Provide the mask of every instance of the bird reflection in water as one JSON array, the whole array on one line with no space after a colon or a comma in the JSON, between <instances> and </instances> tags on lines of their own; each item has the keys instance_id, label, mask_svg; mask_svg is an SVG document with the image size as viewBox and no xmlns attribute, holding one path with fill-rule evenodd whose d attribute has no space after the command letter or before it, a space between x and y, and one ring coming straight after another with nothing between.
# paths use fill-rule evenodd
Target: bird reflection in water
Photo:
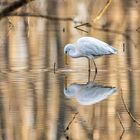
<instances>
[{"instance_id":1,"label":"bird reflection in water","mask_svg":"<svg viewBox=\"0 0 140 140\"><path fill-rule=\"evenodd\" d=\"M67 84L65 84L64 91L65 96L68 98L70 98L75 97L80 104L83 105L91 105L101 101L107 98L111 95L117 92L117 88L115 87L104 86L100 84L94 82L94 81L90 81L85 84L81 84L75 83L70 84L67 88ZM67 81L64 82L67 83ZM67 80L66 78L65 80Z\"/></svg>"}]
</instances>

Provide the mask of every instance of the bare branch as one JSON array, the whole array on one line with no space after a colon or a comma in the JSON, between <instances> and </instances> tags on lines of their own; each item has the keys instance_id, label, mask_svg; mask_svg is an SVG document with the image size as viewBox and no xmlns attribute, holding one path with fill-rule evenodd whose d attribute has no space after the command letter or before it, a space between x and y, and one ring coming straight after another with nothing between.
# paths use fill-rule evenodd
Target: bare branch
<instances>
[{"instance_id":1,"label":"bare branch","mask_svg":"<svg viewBox=\"0 0 140 140\"><path fill-rule=\"evenodd\" d=\"M125 103L122 93L122 88L121 91L121 95L120 93L122 101L125 108L128 114L133 121L134 122L138 125L140 126L140 122L138 121L137 120L131 113Z\"/></svg>"},{"instance_id":2,"label":"bare branch","mask_svg":"<svg viewBox=\"0 0 140 140\"><path fill-rule=\"evenodd\" d=\"M29 3L30 2L35 1L33 0L22 0L20 1L16 1L12 3L5 8L1 11L0 12L0 19L1 19L8 14L12 12L25 5Z\"/></svg>"},{"instance_id":3,"label":"bare branch","mask_svg":"<svg viewBox=\"0 0 140 140\"><path fill-rule=\"evenodd\" d=\"M9 16L13 17L11 16L24 17L34 17L47 19L52 20L60 20L67 21L71 21L74 19L70 17L59 17L55 16L43 15L31 13L7 13L7 14L0 16L3 17Z\"/></svg>"}]
</instances>

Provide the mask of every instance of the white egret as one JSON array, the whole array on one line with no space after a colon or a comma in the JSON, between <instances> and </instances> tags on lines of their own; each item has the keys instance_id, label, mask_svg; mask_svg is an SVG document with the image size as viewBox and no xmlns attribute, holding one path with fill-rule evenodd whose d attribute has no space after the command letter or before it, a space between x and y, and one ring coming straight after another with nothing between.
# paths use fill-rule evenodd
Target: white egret
<instances>
[{"instance_id":1,"label":"white egret","mask_svg":"<svg viewBox=\"0 0 140 140\"><path fill-rule=\"evenodd\" d=\"M76 97L77 101L82 105L89 105L94 104L103 100L117 91L117 88L115 87L109 87L98 84L94 82L89 82L86 84L80 84L74 83L69 86L66 88L64 88L64 92L65 96L69 98Z\"/></svg>"},{"instance_id":2,"label":"white egret","mask_svg":"<svg viewBox=\"0 0 140 140\"><path fill-rule=\"evenodd\" d=\"M94 60L95 59L101 56L106 55L116 54L117 53L117 49L102 41L92 37L83 37L79 39L78 39L76 43L72 44L67 44L64 48L64 54L68 54L70 56L74 58L84 57L88 58L88 62L89 70L90 72L90 60L93 60L95 67L95 73L97 73L97 68L95 63Z\"/></svg>"}]
</instances>

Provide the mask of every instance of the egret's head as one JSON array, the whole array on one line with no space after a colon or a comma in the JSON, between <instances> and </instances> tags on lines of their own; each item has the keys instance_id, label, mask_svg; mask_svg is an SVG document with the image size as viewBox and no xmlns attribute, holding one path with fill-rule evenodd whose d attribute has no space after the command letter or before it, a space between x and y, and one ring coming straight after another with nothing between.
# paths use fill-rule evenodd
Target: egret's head
<instances>
[{"instance_id":1,"label":"egret's head","mask_svg":"<svg viewBox=\"0 0 140 140\"><path fill-rule=\"evenodd\" d=\"M74 45L72 44L67 44L64 48L64 54L68 54L70 50L73 50Z\"/></svg>"},{"instance_id":2,"label":"egret's head","mask_svg":"<svg viewBox=\"0 0 140 140\"><path fill-rule=\"evenodd\" d=\"M70 98L74 96L75 94L75 93L74 89L72 89L68 87L69 88L64 88L64 95L68 98Z\"/></svg>"},{"instance_id":3,"label":"egret's head","mask_svg":"<svg viewBox=\"0 0 140 140\"><path fill-rule=\"evenodd\" d=\"M67 98L70 98L76 95L79 89L77 86L78 85L74 83L68 86L69 87L64 88L64 93Z\"/></svg>"},{"instance_id":4,"label":"egret's head","mask_svg":"<svg viewBox=\"0 0 140 140\"><path fill-rule=\"evenodd\" d=\"M70 55L70 57L73 53L75 49L73 44L68 44L64 47L65 61L66 66L68 64L67 61L67 55Z\"/></svg>"}]
</instances>

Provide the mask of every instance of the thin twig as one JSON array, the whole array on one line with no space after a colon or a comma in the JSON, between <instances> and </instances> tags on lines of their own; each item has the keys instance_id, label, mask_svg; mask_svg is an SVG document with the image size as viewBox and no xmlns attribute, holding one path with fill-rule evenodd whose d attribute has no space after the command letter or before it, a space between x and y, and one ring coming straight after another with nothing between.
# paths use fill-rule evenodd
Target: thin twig
<instances>
[{"instance_id":1,"label":"thin twig","mask_svg":"<svg viewBox=\"0 0 140 140\"><path fill-rule=\"evenodd\" d=\"M124 42L123 44L123 52L125 52L125 51L126 46Z\"/></svg>"},{"instance_id":2,"label":"thin twig","mask_svg":"<svg viewBox=\"0 0 140 140\"><path fill-rule=\"evenodd\" d=\"M87 33L89 32L80 28L75 28L83 32Z\"/></svg>"},{"instance_id":3,"label":"thin twig","mask_svg":"<svg viewBox=\"0 0 140 140\"><path fill-rule=\"evenodd\" d=\"M70 126L76 117L76 115L80 112L76 112L72 119L69 123L67 127L66 127L64 131L64 135L67 140L69 139L69 137L66 133L66 131L68 131Z\"/></svg>"},{"instance_id":4,"label":"thin twig","mask_svg":"<svg viewBox=\"0 0 140 140\"><path fill-rule=\"evenodd\" d=\"M121 118L118 112L117 111L117 115L120 123L123 129L123 131L125 131L125 127L124 127L122 122L121 119Z\"/></svg>"},{"instance_id":5,"label":"thin twig","mask_svg":"<svg viewBox=\"0 0 140 140\"><path fill-rule=\"evenodd\" d=\"M75 26L75 28L81 27L82 26L86 26L91 27L91 24L88 22L84 23L83 23L79 25Z\"/></svg>"},{"instance_id":6,"label":"thin twig","mask_svg":"<svg viewBox=\"0 0 140 140\"><path fill-rule=\"evenodd\" d=\"M53 71L54 69L54 75L56 71L56 70L55 66L56 68L56 63L54 61L54 67Z\"/></svg>"},{"instance_id":7,"label":"thin twig","mask_svg":"<svg viewBox=\"0 0 140 140\"><path fill-rule=\"evenodd\" d=\"M15 26L12 22L8 16L8 28L9 26L8 31L8 36L10 32Z\"/></svg>"},{"instance_id":8,"label":"thin twig","mask_svg":"<svg viewBox=\"0 0 140 140\"><path fill-rule=\"evenodd\" d=\"M64 131L65 134L67 130L68 131L70 126L76 117L79 112L76 112L72 119L68 124Z\"/></svg>"},{"instance_id":9,"label":"thin twig","mask_svg":"<svg viewBox=\"0 0 140 140\"><path fill-rule=\"evenodd\" d=\"M73 28L75 28L81 31L88 33L89 32L78 27L86 26L91 27L90 23L84 23L79 25L78 25Z\"/></svg>"},{"instance_id":10,"label":"thin twig","mask_svg":"<svg viewBox=\"0 0 140 140\"><path fill-rule=\"evenodd\" d=\"M73 27L83 32L87 33L89 32L78 27Z\"/></svg>"},{"instance_id":11,"label":"thin twig","mask_svg":"<svg viewBox=\"0 0 140 140\"><path fill-rule=\"evenodd\" d=\"M128 114L133 121L134 122L138 125L140 126L140 122L138 121L137 120L131 113L125 103L122 93L122 88L121 91L121 95L120 93L122 101L125 108Z\"/></svg>"},{"instance_id":12,"label":"thin twig","mask_svg":"<svg viewBox=\"0 0 140 140\"><path fill-rule=\"evenodd\" d=\"M117 111L117 115L121 126L123 130L120 136L120 140L121 140L125 131L125 128L121 120L121 118L118 112Z\"/></svg>"},{"instance_id":13,"label":"thin twig","mask_svg":"<svg viewBox=\"0 0 140 140\"><path fill-rule=\"evenodd\" d=\"M136 30L139 34L140 32L140 28L139 26Z\"/></svg>"}]
</instances>

